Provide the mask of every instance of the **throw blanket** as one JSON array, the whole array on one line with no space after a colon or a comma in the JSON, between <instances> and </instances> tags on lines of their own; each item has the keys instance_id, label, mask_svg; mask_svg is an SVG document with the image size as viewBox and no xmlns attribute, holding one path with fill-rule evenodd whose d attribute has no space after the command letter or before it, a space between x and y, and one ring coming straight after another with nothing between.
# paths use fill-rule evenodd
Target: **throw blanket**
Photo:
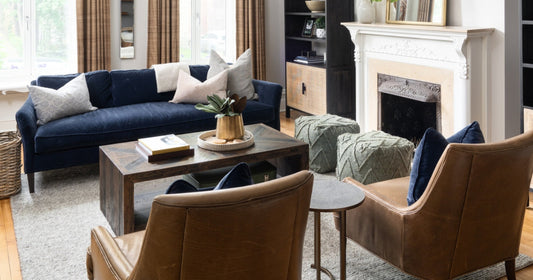
<instances>
[{"instance_id":1,"label":"throw blanket","mask_svg":"<svg viewBox=\"0 0 533 280\"><path fill-rule=\"evenodd\" d=\"M180 70L181 70L190 75L190 70L188 64L184 63L176 62L178 63L174 63L156 64L151 66L155 72L157 87L157 92L160 93L164 92L175 91L177 87L177 83Z\"/></svg>"}]
</instances>

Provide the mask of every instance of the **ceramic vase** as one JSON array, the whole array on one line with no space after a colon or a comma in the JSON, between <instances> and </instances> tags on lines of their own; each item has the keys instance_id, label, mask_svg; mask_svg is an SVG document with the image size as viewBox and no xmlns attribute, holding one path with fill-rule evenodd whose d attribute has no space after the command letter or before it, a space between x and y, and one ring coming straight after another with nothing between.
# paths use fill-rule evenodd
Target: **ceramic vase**
<instances>
[{"instance_id":1,"label":"ceramic vase","mask_svg":"<svg viewBox=\"0 0 533 280\"><path fill-rule=\"evenodd\" d=\"M373 6L375 10L375 23L385 23L386 21L386 9L387 1L385 0L384 0L377 2L373 2Z\"/></svg>"},{"instance_id":2,"label":"ceramic vase","mask_svg":"<svg viewBox=\"0 0 533 280\"><path fill-rule=\"evenodd\" d=\"M375 19L375 10L370 1L371 0L360 0L357 11L358 21L361 23L367 23L365 24L373 23Z\"/></svg>"},{"instance_id":3,"label":"ceramic vase","mask_svg":"<svg viewBox=\"0 0 533 280\"><path fill-rule=\"evenodd\" d=\"M326 30L322 28L317 28L316 31L316 37L319 38L325 38L326 36Z\"/></svg>"},{"instance_id":4,"label":"ceramic vase","mask_svg":"<svg viewBox=\"0 0 533 280\"><path fill-rule=\"evenodd\" d=\"M217 118L216 134L216 138L228 140L239 139L243 138L244 134L244 127L243 122L242 115L237 115L235 116L225 116L221 118Z\"/></svg>"}]
</instances>

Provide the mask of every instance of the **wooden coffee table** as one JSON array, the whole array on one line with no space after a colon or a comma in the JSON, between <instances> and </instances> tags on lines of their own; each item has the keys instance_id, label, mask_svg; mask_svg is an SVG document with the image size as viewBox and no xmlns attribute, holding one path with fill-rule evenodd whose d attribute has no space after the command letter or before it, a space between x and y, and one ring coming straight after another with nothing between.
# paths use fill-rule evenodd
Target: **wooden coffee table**
<instances>
[{"instance_id":1,"label":"wooden coffee table","mask_svg":"<svg viewBox=\"0 0 533 280\"><path fill-rule=\"evenodd\" d=\"M277 172L282 176L309 169L309 159L308 144L286 135L263 124L245 125L246 130L250 131L254 136L254 145L245 149L226 152L214 152L197 147L197 138L202 132L183 134L178 136L195 148L194 156L149 163L135 149L136 141L101 146L99 151L100 165L100 208L116 235L121 235L133 232L135 228L134 215L134 187L135 183L218 168L226 166L231 166L241 162L249 163L267 160L277 167Z\"/></svg>"}]
</instances>

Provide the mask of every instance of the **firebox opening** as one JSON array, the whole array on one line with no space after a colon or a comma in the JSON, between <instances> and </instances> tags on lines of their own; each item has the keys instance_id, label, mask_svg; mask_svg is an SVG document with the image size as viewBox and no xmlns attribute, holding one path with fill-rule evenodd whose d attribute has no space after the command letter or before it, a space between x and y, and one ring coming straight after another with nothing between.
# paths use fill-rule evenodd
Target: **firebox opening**
<instances>
[{"instance_id":1,"label":"firebox opening","mask_svg":"<svg viewBox=\"0 0 533 280\"><path fill-rule=\"evenodd\" d=\"M440 85L381 74L378 74L378 98L379 124L382 131L405 138L417 144L421 139L426 129L431 127L441 132L440 109Z\"/></svg>"},{"instance_id":2,"label":"firebox opening","mask_svg":"<svg viewBox=\"0 0 533 280\"><path fill-rule=\"evenodd\" d=\"M417 144L421 139L426 129L430 127L437 129L436 115L437 107L437 103L429 103L400 97L384 93L381 93L381 113L380 120L381 130L390 134L405 138Z\"/></svg>"}]
</instances>

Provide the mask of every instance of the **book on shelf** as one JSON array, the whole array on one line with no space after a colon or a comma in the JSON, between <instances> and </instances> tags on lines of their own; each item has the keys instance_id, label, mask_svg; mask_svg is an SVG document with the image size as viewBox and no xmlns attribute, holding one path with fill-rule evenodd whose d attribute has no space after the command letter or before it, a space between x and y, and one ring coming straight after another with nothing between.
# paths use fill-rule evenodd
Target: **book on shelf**
<instances>
[{"instance_id":1,"label":"book on shelf","mask_svg":"<svg viewBox=\"0 0 533 280\"><path fill-rule=\"evenodd\" d=\"M149 155L155 155L186 150L190 148L189 144L182 139L177 136L173 134L169 134L167 135L158 136L152 137L142 138L138 139L138 143L145 151Z\"/></svg>"},{"instance_id":2,"label":"book on shelf","mask_svg":"<svg viewBox=\"0 0 533 280\"><path fill-rule=\"evenodd\" d=\"M293 61L298 63L309 64L323 64L324 62L324 57L322 56L309 56L311 57L303 56L297 56Z\"/></svg>"},{"instance_id":3,"label":"book on shelf","mask_svg":"<svg viewBox=\"0 0 533 280\"><path fill-rule=\"evenodd\" d=\"M144 145L139 142L136 145L136 149L141 156L149 162L153 162L170 159L190 156L194 155L194 147L188 147L187 149L158 154L149 154L150 152Z\"/></svg>"}]
</instances>

